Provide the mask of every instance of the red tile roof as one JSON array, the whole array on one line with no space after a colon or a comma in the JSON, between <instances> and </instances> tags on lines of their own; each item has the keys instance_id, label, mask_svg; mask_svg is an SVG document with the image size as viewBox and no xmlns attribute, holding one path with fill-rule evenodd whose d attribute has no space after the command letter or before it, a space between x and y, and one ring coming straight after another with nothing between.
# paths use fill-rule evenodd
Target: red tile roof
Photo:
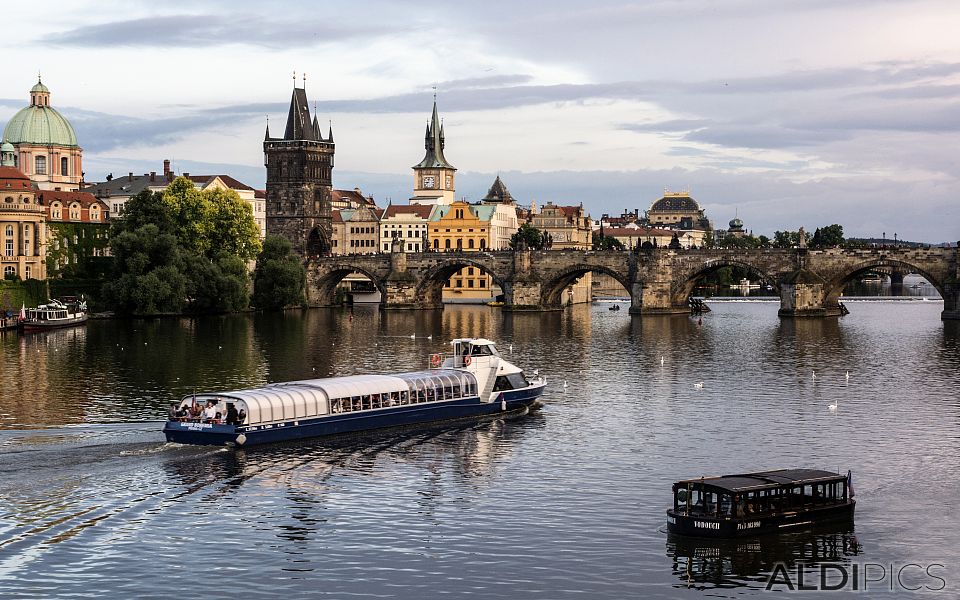
<instances>
[{"instance_id":1,"label":"red tile roof","mask_svg":"<svg viewBox=\"0 0 960 600\"><path fill-rule=\"evenodd\" d=\"M28 177L21 171L14 167L4 166L0 166L0 192L16 190L22 191L32 189L32 185Z\"/></svg>"},{"instance_id":2,"label":"red tile roof","mask_svg":"<svg viewBox=\"0 0 960 600\"><path fill-rule=\"evenodd\" d=\"M402 214L412 214L424 219L428 219L432 209L432 205L422 205L418 204L410 205L391 204L387 208L382 218L388 218Z\"/></svg>"}]
</instances>

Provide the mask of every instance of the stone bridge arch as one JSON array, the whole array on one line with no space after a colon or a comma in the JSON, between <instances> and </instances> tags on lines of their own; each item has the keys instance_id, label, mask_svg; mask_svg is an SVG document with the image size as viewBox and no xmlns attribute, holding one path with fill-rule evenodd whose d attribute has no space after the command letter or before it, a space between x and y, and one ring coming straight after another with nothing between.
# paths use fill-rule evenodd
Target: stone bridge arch
<instances>
[{"instance_id":1,"label":"stone bridge arch","mask_svg":"<svg viewBox=\"0 0 960 600\"><path fill-rule=\"evenodd\" d=\"M778 266L781 272L769 272L770 265L762 266L736 258L722 257L709 259L682 271L674 274L674 281L671 287L671 303L675 306L684 307L688 305L689 298L698 281L722 268L729 267L739 268L757 276L759 280L771 284L778 295L780 291L780 281L784 273L790 269Z\"/></svg>"},{"instance_id":2,"label":"stone bridge arch","mask_svg":"<svg viewBox=\"0 0 960 600\"><path fill-rule=\"evenodd\" d=\"M382 278L366 265L338 261L323 263L309 263L307 271L307 301L309 306L334 306L336 302L336 288L344 278L353 273L358 273L368 278L381 294L381 303L386 299L386 288Z\"/></svg>"},{"instance_id":3,"label":"stone bridge arch","mask_svg":"<svg viewBox=\"0 0 960 600\"><path fill-rule=\"evenodd\" d=\"M639 306L639 301L633 298L633 293L630 276L604 265L582 263L578 263L563 268L553 273L546 275L541 287L541 304L546 309L555 309L564 307L563 292L571 285L588 273L599 273L607 275L613 278L622 285L626 293L631 296L631 304Z\"/></svg>"},{"instance_id":4,"label":"stone bridge arch","mask_svg":"<svg viewBox=\"0 0 960 600\"><path fill-rule=\"evenodd\" d=\"M907 258L892 258L888 256L878 256L847 266L827 279L824 288L824 306L829 309L839 306L839 299L845 286L858 275L866 272L884 268L888 268L921 275L932 285L944 299L948 299L948 292L946 288L946 282L935 274L929 269Z\"/></svg>"},{"instance_id":5,"label":"stone bridge arch","mask_svg":"<svg viewBox=\"0 0 960 600\"><path fill-rule=\"evenodd\" d=\"M455 274L464 268L472 267L477 268L483 273L490 275L496 285L506 292L509 282L508 277L498 271L496 267L496 261L481 254L455 253L449 253L449 256L445 256L436 263L420 271L415 290L416 305L420 308L443 308L442 295L445 283Z\"/></svg>"}]
</instances>

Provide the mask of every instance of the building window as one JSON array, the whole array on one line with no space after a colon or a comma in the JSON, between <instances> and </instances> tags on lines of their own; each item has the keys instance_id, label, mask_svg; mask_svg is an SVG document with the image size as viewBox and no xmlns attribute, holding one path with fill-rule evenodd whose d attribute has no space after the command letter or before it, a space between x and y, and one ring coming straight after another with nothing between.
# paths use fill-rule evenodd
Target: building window
<instances>
[{"instance_id":1,"label":"building window","mask_svg":"<svg viewBox=\"0 0 960 600\"><path fill-rule=\"evenodd\" d=\"M434 250L439 249L439 240L435 239L433 241L433 248L436 249Z\"/></svg>"},{"instance_id":2,"label":"building window","mask_svg":"<svg viewBox=\"0 0 960 600\"><path fill-rule=\"evenodd\" d=\"M469 267L467 270L467 275L471 275L470 276L474 275L474 269L473 267Z\"/></svg>"},{"instance_id":3,"label":"building window","mask_svg":"<svg viewBox=\"0 0 960 600\"><path fill-rule=\"evenodd\" d=\"M70 220L80 220L80 205L76 203L70 204L69 215Z\"/></svg>"},{"instance_id":4,"label":"building window","mask_svg":"<svg viewBox=\"0 0 960 600\"><path fill-rule=\"evenodd\" d=\"M58 220L62 218L61 206L58 202L54 202L51 206L51 218Z\"/></svg>"},{"instance_id":5,"label":"building window","mask_svg":"<svg viewBox=\"0 0 960 600\"><path fill-rule=\"evenodd\" d=\"M42 175L46 174L46 156L36 156L35 159L35 174Z\"/></svg>"},{"instance_id":6,"label":"building window","mask_svg":"<svg viewBox=\"0 0 960 600\"><path fill-rule=\"evenodd\" d=\"M474 238L473 240L472 238L468 240L468 248L470 249L474 249Z\"/></svg>"},{"instance_id":7,"label":"building window","mask_svg":"<svg viewBox=\"0 0 960 600\"><path fill-rule=\"evenodd\" d=\"M7 266L4 270L4 276L5 278L10 277L12 277L16 275L16 270L14 266Z\"/></svg>"},{"instance_id":8,"label":"building window","mask_svg":"<svg viewBox=\"0 0 960 600\"><path fill-rule=\"evenodd\" d=\"M67 176L68 174L68 164L69 162L67 157L62 157L61 160L61 175L63 176Z\"/></svg>"},{"instance_id":9,"label":"building window","mask_svg":"<svg viewBox=\"0 0 960 600\"><path fill-rule=\"evenodd\" d=\"M463 282L461 279L457 279L456 282L456 287L458 288L462 288L463 286Z\"/></svg>"},{"instance_id":10,"label":"building window","mask_svg":"<svg viewBox=\"0 0 960 600\"><path fill-rule=\"evenodd\" d=\"M449 238L445 240L445 249L450 249L451 247L451 241Z\"/></svg>"},{"instance_id":11,"label":"building window","mask_svg":"<svg viewBox=\"0 0 960 600\"><path fill-rule=\"evenodd\" d=\"M486 243L485 239L481 239L480 242L480 249L482 250L486 248Z\"/></svg>"},{"instance_id":12,"label":"building window","mask_svg":"<svg viewBox=\"0 0 960 600\"><path fill-rule=\"evenodd\" d=\"M469 279L467 282L468 284L468 288L473 288L474 286L474 281L473 279Z\"/></svg>"},{"instance_id":13,"label":"building window","mask_svg":"<svg viewBox=\"0 0 960 600\"><path fill-rule=\"evenodd\" d=\"M25 267L25 273L24 278L26 279L30 279L31 277L31 268L28 264Z\"/></svg>"},{"instance_id":14,"label":"building window","mask_svg":"<svg viewBox=\"0 0 960 600\"><path fill-rule=\"evenodd\" d=\"M479 282L479 287L482 288L486 288L486 280L484 279L480 279Z\"/></svg>"}]
</instances>

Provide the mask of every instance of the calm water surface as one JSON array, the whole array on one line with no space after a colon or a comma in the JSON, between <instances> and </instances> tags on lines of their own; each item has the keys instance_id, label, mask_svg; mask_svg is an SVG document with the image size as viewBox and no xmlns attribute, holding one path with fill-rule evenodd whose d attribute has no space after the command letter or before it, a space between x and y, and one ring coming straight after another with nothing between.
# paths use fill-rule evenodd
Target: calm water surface
<instances>
[{"instance_id":1,"label":"calm water surface","mask_svg":"<svg viewBox=\"0 0 960 600\"><path fill-rule=\"evenodd\" d=\"M960 422L960 323L940 322L941 301L849 302L852 314L839 320L780 321L775 301L717 302L701 324L686 316L640 319L596 305L551 314L511 314L487 307L452 307L440 312L393 312L318 310L277 315L133 322L93 321L86 328L3 338L0 380L0 595L6 598L328 597L335 598L680 598L764 596L765 578L779 560L813 573L817 563L942 563L948 588L937 597L956 597L960 588ZM167 402L195 390L233 388L315 376L415 369L456 336L489 336L518 365L538 369L551 380L542 411L520 418L442 429L423 429L235 452L165 444L159 430ZM673 479L793 466L854 470L858 501L855 527L717 544L668 538L663 528ZM862 593L834 592L834 597L864 597Z\"/></svg>"}]
</instances>

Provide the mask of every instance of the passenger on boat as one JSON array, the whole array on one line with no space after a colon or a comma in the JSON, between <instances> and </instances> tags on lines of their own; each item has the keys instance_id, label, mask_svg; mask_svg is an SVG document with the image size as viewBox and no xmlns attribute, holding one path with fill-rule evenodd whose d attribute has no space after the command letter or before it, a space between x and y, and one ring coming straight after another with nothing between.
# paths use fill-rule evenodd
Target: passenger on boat
<instances>
[{"instance_id":1,"label":"passenger on boat","mask_svg":"<svg viewBox=\"0 0 960 600\"><path fill-rule=\"evenodd\" d=\"M215 405L212 400L208 400L206 406L203 410L203 417L206 422L210 422L215 419L216 419L218 414Z\"/></svg>"},{"instance_id":2,"label":"passenger on boat","mask_svg":"<svg viewBox=\"0 0 960 600\"><path fill-rule=\"evenodd\" d=\"M190 409L190 418L193 420L199 421L203 414L203 410L199 404L194 403Z\"/></svg>"},{"instance_id":3,"label":"passenger on boat","mask_svg":"<svg viewBox=\"0 0 960 600\"><path fill-rule=\"evenodd\" d=\"M171 404L168 410L168 420L173 421L178 420L179 416L179 412L176 404Z\"/></svg>"},{"instance_id":4,"label":"passenger on boat","mask_svg":"<svg viewBox=\"0 0 960 600\"><path fill-rule=\"evenodd\" d=\"M246 415L245 409L241 408L238 413L237 418L236 425L242 425L246 419L247 417L247 413Z\"/></svg>"},{"instance_id":5,"label":"passenger on boat","mask_svg":"<svg viewBox=\"0 0 960 600\"><path fill-rule=\"evenodd\" d=\"M237 424L238 413L234 404L229 402L227 405L226 424Z\"/></svg>"}]
</instances>

